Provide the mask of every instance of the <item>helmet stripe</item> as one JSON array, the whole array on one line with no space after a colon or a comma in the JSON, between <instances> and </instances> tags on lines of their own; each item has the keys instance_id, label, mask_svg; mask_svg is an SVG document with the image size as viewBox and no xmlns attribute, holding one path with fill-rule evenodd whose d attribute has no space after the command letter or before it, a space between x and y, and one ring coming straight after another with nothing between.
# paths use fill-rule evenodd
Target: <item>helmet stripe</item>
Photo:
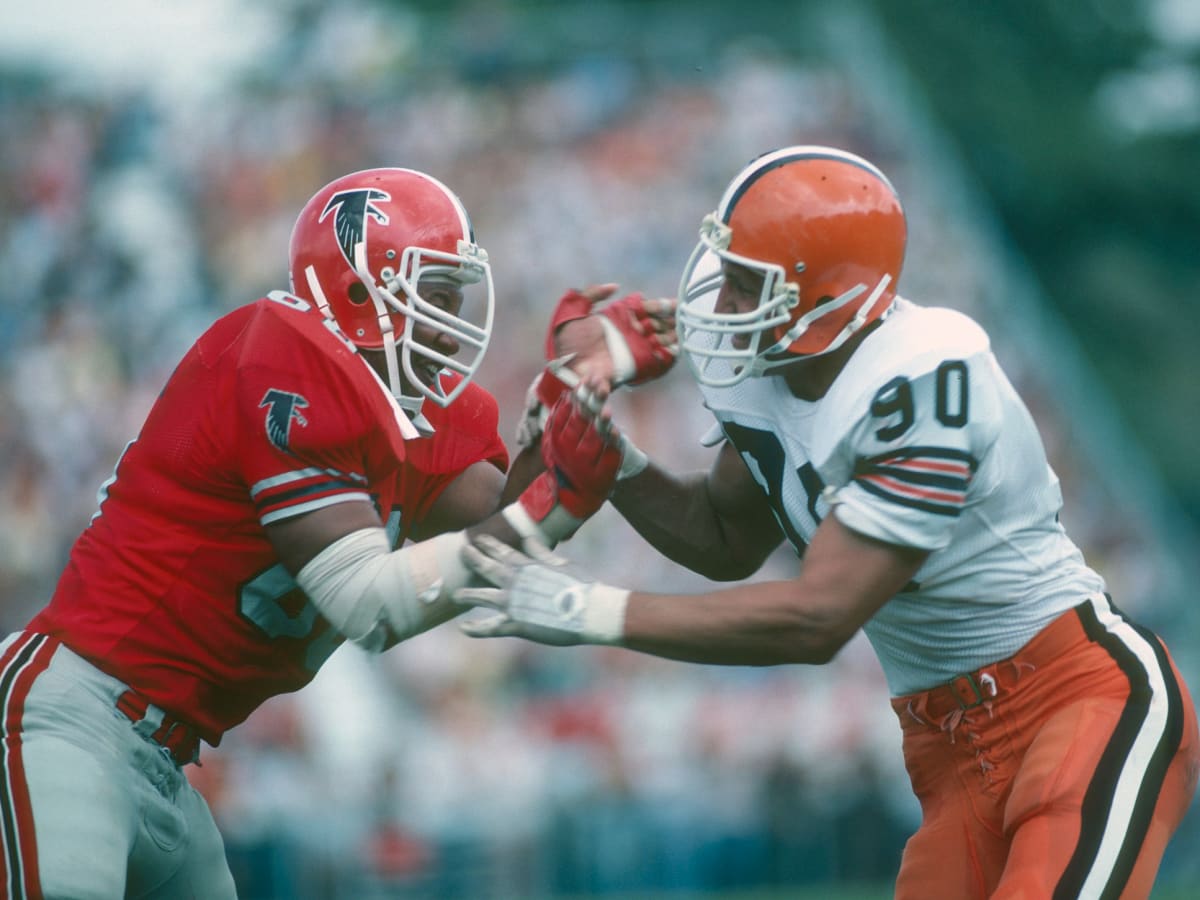
<instances>
[{"instance_id":1,"label":"helmet stripe","mask_svg":"<svg viewBox=\"0 0 1200 900\"><path fill-rule=\"evenodd\" d=\"M866 160L854 154L833 148L814 145L802 145L783 148L763 154L747 165L728 187L716 211L721 223L728 224L734 208L746 191L761 177L771 171L793 162L808 159L825 159L845 162L863 169L878 178L895 194L895 189L881 170Z\"/></svg>"}]
</instances>

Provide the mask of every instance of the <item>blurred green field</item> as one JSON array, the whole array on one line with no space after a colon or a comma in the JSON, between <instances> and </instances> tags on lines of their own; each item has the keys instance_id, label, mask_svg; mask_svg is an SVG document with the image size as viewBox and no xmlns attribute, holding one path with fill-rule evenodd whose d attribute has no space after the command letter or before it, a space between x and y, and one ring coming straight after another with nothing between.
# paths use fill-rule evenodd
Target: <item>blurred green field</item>
<instances>
[{"instance_id":1,"label":"blurred green field","mask_svg":"<svg viewBox=\"0 0 1200 900\"><path fill-rule=\"evenodd\" d=\"M777 891L756 891L721 894L709 893L700 894L681 892L646 894L609 894L610 900L892 900L892 885L823 885L808 888ZM1200 895L1200 886L1175 885L1155 889L1150 900L1196 900ZM582 896L562 900L588 900Z\"/></svg>"},{"instance_id":2,"label":"blurred green field","mask_svg":"<svg viewBox=\"0 0 1200 900\"><path fill-rule=\"evenodd\" d=\"M891 885L823 885L806 888L793 888L784 890L742 891L729 893L693 892L639 893L608 893L603 895L611 900L892 900ZM594 895L577 895L559 898L559 900L594 900ZM1165 900L1183 900L1182 894Z\"/></svg>"},{"instance_id":3,"label":"blurred green field","mask_svg":"<svg viewBox=\"0 0 1200 900\"><path fill-rule=\"evenodd\" d=\"M783 890L736 892L726 894L677 892L646 894L627 894L607 895L614 900L892 900L891 885L823 885L807 888L794 888ZM1181 895L1166 900L1184 900ZM582 896L568 900L586 900Z\"/></svg>"}]
</instances>

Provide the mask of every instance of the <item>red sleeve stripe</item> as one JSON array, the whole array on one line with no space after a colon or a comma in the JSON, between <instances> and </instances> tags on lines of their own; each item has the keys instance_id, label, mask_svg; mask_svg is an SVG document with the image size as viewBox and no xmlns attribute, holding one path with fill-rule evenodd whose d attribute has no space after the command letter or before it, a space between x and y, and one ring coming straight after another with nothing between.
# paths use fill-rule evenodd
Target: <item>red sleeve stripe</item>
<instances>
[{"instance_id":1,"label":"red sleeve stripe","mask_svg":"<svg viewBox=\"0 0 1200 900\"><path fill-rule=\"evenodd\" d=\"M882 466L918 471L938 472L957 476L969 479L972 473L970 466L965 463L914 458L910 459L892 458L878 464Z\"/></svg>"},{"instance_id":2,"label":"red sleeve stripe","mask_svg":"<svg viewBox=\"0 0 1200 900\"><path fill-rule=\"evenodd\" d=\"M855 467L854 481L870 493L895 503L935 514L957 517L966 501L968 487L978 463L971 454L949 448L927 447L913 447L859 460Z\"/></svg>"}]
</instances>

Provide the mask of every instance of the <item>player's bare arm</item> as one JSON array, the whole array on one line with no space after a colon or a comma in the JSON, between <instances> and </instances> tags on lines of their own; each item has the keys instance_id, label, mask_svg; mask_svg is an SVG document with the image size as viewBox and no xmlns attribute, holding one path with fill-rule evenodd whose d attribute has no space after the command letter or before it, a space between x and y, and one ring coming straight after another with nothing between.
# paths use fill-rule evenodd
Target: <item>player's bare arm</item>
<instances>
[{"instance_id":1,"label":"player's bare arm","mask_svg":"<svg viewBox=\"0 0 1200 900\"><path fill-rule=\"evenodd\" d=\"M483 520L500 509L509 490L516 496L531 481L535 474L526 473L524 461L519 467L515 461L508 477L490 462L480 460L466 469L445 488L421 521L414 526L412 533L413 540L420 541L443 533L460 530Z\"/></svg>"},{"instance_id":2,"label":"player's bare arm","mask_svg":"<svg viewBox=\"0 0 1200 900\"><path fill-rule=\"evenodd\" d=\"M732 581L753 575L783 539L764 493L736 451L726 442L721 448L710 471L677 476L652 463L639 475L617 483L610 501L640 535L671 560L716 581Z\"/></svg>"},{"instance_id":3,"label":"player's bare arm","mask_svg":"<svg viewBox=\"0 0 1200 900\"><path fill-rule=\"evenodd\" d=\"M830 515L817 531L795 579L760 583L695 596L631 593L626 609L622 644L634 649L679 660L727 665L822 664L831 660L873 614L909 581L927 556L923 551L886 544L851 531Z\"/></svg>"},{"instance_id":4,"label":"player's bare arm","mask_svg":"<svg viewBox=\"0 0 1200 900\"><path fill-rule=\"evenodd\" d=\"M305 514L283 519L264 526L264 530L274 549L280 563L294 576L310 561L331 544L348 534L362 529L375 528L382 530L383 525L374 506L366 501L348 501L324 507Z\"/></svg>"},{"instance_id":5,"label":"player's bare arm","mask_svg":"<svg viewBox=\"0 0 1200 900\"><path fill-rule=\"evenodd\" d=\"M704 594L684 595L630 592L595 581L553 554L537 551L532 557L485 538L463 551L468 565L496 588L462 588L456 599L495 609L497 616L464 625L464 630L476 637L519 636L550 644L602 643L619 645L658 656L697 663L732 665L822 664L829 661L879 608L909 581L928 555L923 551L891 545L855 533L831 516L819 527L797 578L742 586Z\"/></svg>"}]
</instances>

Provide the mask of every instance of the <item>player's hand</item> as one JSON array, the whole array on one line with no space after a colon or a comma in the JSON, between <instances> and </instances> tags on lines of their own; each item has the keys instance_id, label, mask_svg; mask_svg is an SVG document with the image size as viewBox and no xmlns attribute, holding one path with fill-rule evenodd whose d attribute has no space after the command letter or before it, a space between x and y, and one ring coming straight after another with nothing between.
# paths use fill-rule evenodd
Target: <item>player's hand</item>
<instances>
[{"instance_id":1,"label":"player's hand","mask_svg":"<svg viewBox=\"0 0 1200 900\"><path fill-rule=\"evenodd\" d=\"M608 394L607 382L596 376L586 378L570 395L560 398L547 420L541 443L541 453L548 472L553 474L557 484L558 501L573 515L585 519L598 511L613 490L622 461L622 444L620 432L611 420L611 410L607 404Z\"/></svg>"},{"instance_id":2,"label":"player's hand","mask_svg":"<svg viewBox=\"0 0 1200 900\"><path fill-rule=\"evenodd\" d=\"M578 386L584 378L602 379L610 389L626 384L639 384L664 374L674 365L678 354L678 341L675 323L676 300L669 298L647 300L639 294L631 294L610 303L597 311L595 307L615 294L617 284L607 284L567 292L559 301L547 331L545 351L548 364L535 378L527 391L525 407L517 428L517 443L523 447L530 446L540 439L548 412L562 395Z\"/></svg>"},{"instance_id":3,"label":"player's hand","mask_svg":"<svg viewBox=\"0 0 1200 900\"><path fill-rule=\"evenodd\" d=\"M560 300L551 319L546 338L546 355L548 360L569 357L570 368L581 377L595 376L605 379L614 387L626 384L639 384L665 374L675 363L678 353L675 319L676 302L673 298L647 299L639 293L632 293L598 308L616 292L617 284L605 284L567 292Z\"/></svg>"},{"instance_id":4,"label":"player's hand","mask_svg":"<svg viewBox=\"0 0 1200 900\"><path fill-rule=\"evenodd\" d=\"M548 416L541 441L541 452L546 468L522 493L516 502L523 517L546 543L553 544L573 534L582 522L599 510L612 491L621 469L625 448L619 431L613 426L606 402L608 396L606 382L592 376L571 392L561 395ZM518 532L527 537L530 529L518 527Z\"/></svg>"},{"instance_id":5,"label":"player's hand","mask_svg":"<svg viewBox=\"0 0 1200 900\"><path fill-rule=\"evenodd\" d=\"M453 595L457 602L496 610L494 615L461 622L462 631L472 637L516 636L555 646L619 643L623 632L624 613L628 592L595 582L565 559L535 542L528 543L526 554L485 534L479 534L462 548L461 555L464 562L475 574L494 587L461 587Z\"/></svg>"}]
</instances>

